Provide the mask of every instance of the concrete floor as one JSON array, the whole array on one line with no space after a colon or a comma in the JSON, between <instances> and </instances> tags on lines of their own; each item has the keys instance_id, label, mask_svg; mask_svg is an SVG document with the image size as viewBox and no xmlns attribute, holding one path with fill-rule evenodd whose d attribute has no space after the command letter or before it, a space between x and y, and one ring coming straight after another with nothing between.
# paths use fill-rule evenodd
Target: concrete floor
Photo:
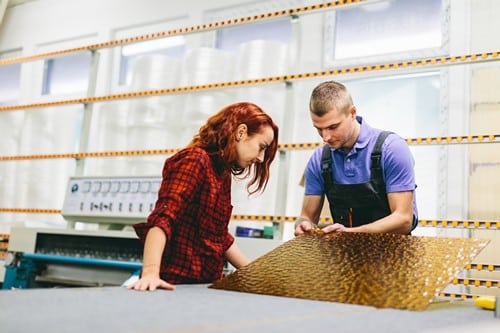
<instances>
[{"instance_id":1,"label":"concrete floor","mask_svg":"<svg viewBox=\"0 0 500 333\"><path fill-rule=\"evenodd\" d=\"M226 291L207 288L207 285L178 285L176 291L136 292L122 287L68 288L0 290L0 331L5 333L58 332L86 333L115 332L125 333L176 332L288 332L364 332L470 332L495 333L500 332L500 319L494 319L494 312L476 307L471 300L439 300L432 304L424 311L381 309L365 306Z\"/></svg>"}]
</instances>

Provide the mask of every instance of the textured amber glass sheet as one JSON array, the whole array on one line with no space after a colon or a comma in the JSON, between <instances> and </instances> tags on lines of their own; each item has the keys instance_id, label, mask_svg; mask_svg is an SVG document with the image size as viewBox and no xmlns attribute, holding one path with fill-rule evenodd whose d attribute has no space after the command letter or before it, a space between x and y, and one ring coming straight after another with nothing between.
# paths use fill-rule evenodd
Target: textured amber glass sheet
<instances>
[{"instance_id":1,"label":"textured amber glass sheet","mask_svg":"<svg viewBox=\"0 0 500 333\"><path fill-rule=\"evenodd\" d=\"M386 234L344 233L305 235L299 236L285 243L240 269L212 284L211 288L272 295L374 306L378 308L391 308L417 310L424 310L438 293L486 246L488 241L474 239L426 237Z\"/></svg>"}]
</instances>

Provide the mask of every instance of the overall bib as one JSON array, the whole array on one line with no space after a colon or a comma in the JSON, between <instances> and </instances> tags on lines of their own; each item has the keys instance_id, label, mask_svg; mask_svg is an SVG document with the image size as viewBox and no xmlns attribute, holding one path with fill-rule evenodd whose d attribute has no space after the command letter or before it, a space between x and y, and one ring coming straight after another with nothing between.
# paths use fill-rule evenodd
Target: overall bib
<instances>
[{"instance_id":1,"label":"overall bib","mask_svg":"<svg viewBox=\"0 0 500 333\"><path fill-rule=\"evenodd\" d=\"M371 176L370 181L364 183L354 184L336 184L333 182L332 169L332 159L329 145L325 145L323 149L321 165L326 194L329 204L332 217L335 223L340 223L347 227L354 227L370 223L391 213L388 202L384 181L382 177L381 161L382 151L382 145L387 136L393 132L382 131L379 135L371 155Z\"/></svg>"}]
</instances>

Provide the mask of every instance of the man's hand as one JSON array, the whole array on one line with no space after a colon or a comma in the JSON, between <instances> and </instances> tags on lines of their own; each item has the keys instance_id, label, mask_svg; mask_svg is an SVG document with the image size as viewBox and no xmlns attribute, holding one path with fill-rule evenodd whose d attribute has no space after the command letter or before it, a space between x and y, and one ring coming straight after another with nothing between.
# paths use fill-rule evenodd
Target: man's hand
<instances>
[{"instance_id":1,"label":"man's hand","mask_svg":"<svg viewBox=\"0 0 500 333\"><path fill-rule=\"evenodd\" d=\"M349 232L350 229L339 223L332 223L334 224L329 223L323 226L318 227L318 226L307 220L297 221L294 233L295 237L296 236L304 234L311 233L319 228L320 228L321 232L325 234L329 233L338 232Z\"/></svg>"},{"instance_id":2,"label":"man's hand","mask_svg":"<svg viewBox=\"0 0 500 333\"><path fill-rule=\"evenodd\" d=\"M304 219L304 220L296 222L295 227L294 235L296 236L308 233L310 233L316 229L317 229L317 226L311 222L307 220Z\"/></svg>"}]
</instances>

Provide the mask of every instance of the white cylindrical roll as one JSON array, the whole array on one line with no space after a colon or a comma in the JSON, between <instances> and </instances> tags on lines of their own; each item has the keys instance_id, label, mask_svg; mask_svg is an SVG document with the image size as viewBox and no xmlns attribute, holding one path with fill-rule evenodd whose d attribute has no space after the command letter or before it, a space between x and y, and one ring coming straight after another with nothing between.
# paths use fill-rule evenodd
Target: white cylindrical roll
<instances>
[{"instance_id":1,"label":"white cylindrical roll","mask_svg":"<svg viewBox=\"0 0 500 333\"><path fill-rule=\"evenodd\" d=\"M203 92L193 93L187 96L185 102L183 115L181 119L181 123L183 127L183 145L187 144L198 131L201 126L205 123L210 116L216 113L224 107L228 105L232 99L231 94L227 91L212 91L210 92Z\"/></svg>"},{"instance_id":2,"label":"white cylindrical roll","mask_svg":"<svg viewBox=\"0 0 500 333\"><path fill-rule=\"evenodd\" d=\"M72 107L52 108L42 109L27 113L23 124L20 145L20 154L39 154L66 153L74 151L77 138L76 133L79 116L83 110L80 106L70 106Z\"/></svg>"},{"instance_id":3,"label":"white cylindrical roll","mask_svg":"<svg viewBox=\"0 0 500 333\"><path fill-rule=\"evenodd\" d=\"M269 84L271 85L248 87L243 88L245 89L238 89L237 94L237 99L240 101L246 101L254 103L261 107L265 112L271 116L280 129L284 128L285 114L287 112L286 108L286 87L281 84ZM280 136L284 133L280 130Z\"/></svg>"},{"instance_id":4,"label":"white cylindrical roll","mask_svg":"<svg viewBox=\"0 0 500 333\"><path fill-rule=\"evenodd\" d=\"M184 67L182 79L182 83L185 85L200 85L210 83L231 81L233 74L234 56L216 48L202 48L192 49L188 51L184 62Z\"/></svg>"},{"instance_id":5,"label":"white cylindrical roll","mask_svg":"<svg viewBox=\"0 0 500 333\"><path fill-rule=\"evenodd\" d=\"M179 126L180 111L179 106L180 101L178 96L157 96L155 97L149 97L130 101L128 108L127 125L128 127L139 126L161 126L167 128L175 128Z\"/></svg>"},{"instance_id":6,"label":"white cylindrical roll","mask_svg":"<svg viewBox=\"0 0 500 333\"><path fill-rule=\"evenodd\" d=\"M282 42L261 40L253 40L242 44L238 47L238 53L236 58L235 73L235 79L237 80L277 76L286 74L288 70L288 45Z\"/></svg>"},{"instance_id":7,"label":"white cylindrical roll","mask_svg":"<svg viewBox=\"0 0 500 333\"><path fill-rule=\"evenodd\" d=\"M77 127L76 123L79 115L82 110L79 106L68 108L58 108L38 110L26 114L25 121L22 130L22 135L20 143L20 155L66 153L73 152L75 148ZM65 159L26 160L17 171L19 188L16 194L17 207L49 208L62 207L67 181L74 167L74 161ZM37 217L50 221L55 220L49 215L43 214Z\"/></svg>"},{"instance_id":8,"label":"white cylindrical roll","mask_svg":"<svg viewBox=\"0 0 500 333\"><path fill-rule=\"evenodd\" d=\"M127 119L128 103L121 101L119 102L109 102L101 104L94 110L95 121L92 123L95 128L92 132L89 148L90 151L122 151L127 150ZM113 158L106 158L88 159L86 162L86 167L89 173L93 175L99 175L103 176L110 175L117 175L125 174L127 170L126 159L123 157L115 157Z\"/></svg>"},{"instance_id":9,"label":"white cylindrical roll","mask_svg":"<svg viewBox=\"0 0 500 333\"><path fill-rule=\"evenodd\" d=\"M168 88L178 86L180 77L181 64L180 60L159 54L151 54L149 55L143 55L134 59L132 73L132 88L135 90L146 90Z\"/></svg>"},{"instance_id":10,"label":"white cylindrical roll","mask_svg":"<svg viewBox=\"0 0 500 333\"><path fill-rule=\"evenodd\" d=\"M127 122L128 105L123 102L110 102L99 105L99 108L94 111L97 119L96 124L97 127L95 137L96 138L91 147L92 150L100 151L119 150L125 150L127 146L126 138Z\"/></svg>"},{"instance_id":11,"label":"white cylindrical roll","mask_svg":"<svg viewBox=\"0 0 500 333\"><path fill-rule=\"evenodd\" d=\"M0 155L7 156L13 156L19 154L19 142L22 125L25 116L25 112L21 111L13 111L9 112L0 112L0 131L2 138L0 141ZM15 195L17 188L16 182L17 176L17 171L19 162L13 161L5 161L0 164L0 205L4 207L16 207ZM10 229L10 223L15 214L5 213L0 215L0 233L8 233Z\"/></svg>"},{"instance_id":12,"label":"white cylindrical roll","mask_svg":"<svg viewBox=\"0 0 500 333\"><path fill-rule=\"evenodd\" d=\"M127 125L127 145L129 149L151 149L176 148L180 144L179 139L182 128L181 123L182 115L179 104L181 102L177 96L162 96L148 98L132 101L129 106Z\"/></svg>"}]
</instances>

